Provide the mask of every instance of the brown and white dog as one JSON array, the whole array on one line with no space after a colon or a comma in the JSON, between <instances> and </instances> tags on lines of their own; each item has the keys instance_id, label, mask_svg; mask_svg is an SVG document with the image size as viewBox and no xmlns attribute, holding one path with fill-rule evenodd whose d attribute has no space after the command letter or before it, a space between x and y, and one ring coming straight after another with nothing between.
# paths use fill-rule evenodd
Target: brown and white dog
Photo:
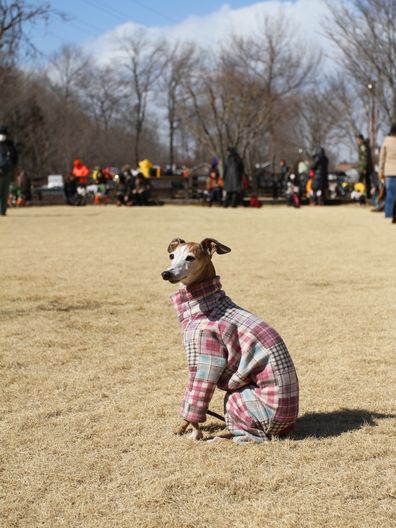
<instances>
[{"instance_id":1,"label":"brown and white dog","mask_svg":"<svg viewBox=\"0 0 396 528\"><path fill-rule=\"evenodd\" d=\"M181 413L184 419L174 432L183 435L191 424L193 429L191 437L197 440L203 438L199 423L205 421L209 403L216 386L225 391L225 418L227 426L236 441L265 441L273 435L282 435L294 425L298 414L298 380L292 360L282 339L273 328L256 316L236 305L223 291L212 261L213 253L224 254L231 252L230 248L214 239L206 238L199 243L185 241L179 238L170 241L168 251L171 264L161 275L163 279L173 284L181 283L180 290L171 297L183 328L183 339L189 366L189 379Z\"/></svg>"},{"instance_id":2,"label":"brown and white dog","mask_svg":"<svg viewBox=\"0 0 396 528\"><path fill-rule=\"evenodd\" d=\"M173 284L178 283L188 286L209 279L214 278L216 274L212 259L214 253L222 254L229 253L231 249L214 239L208 238L203 240L201 243L191 242L186 243L183 239L178 238L171 241L168 247L169 258L173 262L166 270L162 272L162 278ZM200 440L203 436L198 423L191 423L184 419L181 424L174 430L175 434L183 435L190 424L192 428L191 438L195 440Z\"/></svg>"}]
</instances>

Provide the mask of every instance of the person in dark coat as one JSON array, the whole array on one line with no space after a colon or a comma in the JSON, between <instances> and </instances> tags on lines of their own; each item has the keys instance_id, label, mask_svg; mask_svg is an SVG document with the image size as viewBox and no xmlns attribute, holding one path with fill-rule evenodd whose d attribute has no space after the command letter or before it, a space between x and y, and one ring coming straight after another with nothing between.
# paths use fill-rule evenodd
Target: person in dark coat
<instances>
[{"instance_id":1,"label":"person in dark coat","mask_svg":"<svg viewBox=\"0 0 396 528\"><path fill-rule=\"evenodd\" d=\"M132 205L144 206L149 205L150 191L150 183L148 179L143 176L140 172L136 177L135 181L135 185L132 191Z\"/></svg>"},{"instance_id":2,"label":"person in dark coat","mask_svg":"<svg viewBox=\"0 0 396 528\"><path fill-rule=\"evenodd\" d=\"M71 174L69 174L66 179L65 183L64 184L64 192L66 203L69 205L76 205L77 199L77 186L75 177Z\"/></svg>"},{"instance_id":3,"label":"person in dark coat","mask_svg":"<svg viewBox=\"0 0 396 528\"><path fill-rule=\"evenodd\" d=\"M241 158L234 147L231 146L227 149L229 153L224 168L224 189L226 192L226 197L224 207L228 207L230 204L233 208L237 206L239 201L243 185L244 166Z\"/></svg>"},{"instance_id":4,"label":"person in dark coat","mask_svg":"<svg viewBox=\"0 0 396 528\"><path fill-rule=\"evenodd\" d=\"M314 174L312 186L312 190L311 203L314 203L316 205L324 205L328 186L328 159L325 153L325 149L319 146L316 150L313 158L314 162L312 167Z\"/></svg>"},{"instance_id":5,"label":"person in dark coat","mask_svg":"<svg viewBox=\"0 0 396 528\"><path fill-rule=\"evenodd\" d=\"M0 126L0 215L5 217L7 210L10 184L12 180L18 159L16 148L12 140L8 139L8 129L4 126Z\"/></svg>"}]
</instances>

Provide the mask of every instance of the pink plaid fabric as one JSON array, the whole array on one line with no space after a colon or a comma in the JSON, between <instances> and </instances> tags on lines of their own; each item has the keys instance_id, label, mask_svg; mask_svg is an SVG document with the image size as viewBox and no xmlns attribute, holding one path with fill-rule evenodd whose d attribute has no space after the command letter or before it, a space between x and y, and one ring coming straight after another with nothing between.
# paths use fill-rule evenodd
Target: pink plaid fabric
<instances>
[{"instance_id":1,"label":"pink plaid fabric","mask_svg":"<svg viewBox=\"0 0 396 528\"><path fill-rule=\"evenodd\" d=\"M257 441L264 440L274 434L280 434L294 424L298 415L299 388L296 372L291 358L285 344L277 332L266 323L254 315L236 305L227 297L222 289L219 277L181 289L171 297L181 324L183 340L188 362L189 376L181 408L181 415L190 422L205 422L206 412L216 387L226 391L224 406L227 427L236 436L248 437Z\"/></svg>"}]
</instances>

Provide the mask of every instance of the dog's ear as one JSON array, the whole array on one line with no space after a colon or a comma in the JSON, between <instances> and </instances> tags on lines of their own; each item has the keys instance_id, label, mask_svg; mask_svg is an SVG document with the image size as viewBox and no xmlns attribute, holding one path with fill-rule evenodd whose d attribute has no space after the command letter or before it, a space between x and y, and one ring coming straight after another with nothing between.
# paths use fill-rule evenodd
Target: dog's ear
<instances>
[{"instance_id":1,"label":"dog's ear","mask_svg":"<svg viewBox=\"0 0 396 528\"><path fill-rule=\"evenodd\" d=\"M168 253L172 253L176 248L179 245L185 243L185 242L183 239L177 238L171 241L167 249Z\"/></svg>"},{"instance_id":2,"label":"dog's ear","mask_svg":"<svg viewBox=\"0 0 396 528\"><path fill-rule=\"evenodd\" d=\"M218 254L224 254L228 253L232 250L231 249L223 244L214 239L210 238L207 238L201 241L201 245L206 253L208 253L211 257L215 252Z\"/></svg>"}]
</instances>

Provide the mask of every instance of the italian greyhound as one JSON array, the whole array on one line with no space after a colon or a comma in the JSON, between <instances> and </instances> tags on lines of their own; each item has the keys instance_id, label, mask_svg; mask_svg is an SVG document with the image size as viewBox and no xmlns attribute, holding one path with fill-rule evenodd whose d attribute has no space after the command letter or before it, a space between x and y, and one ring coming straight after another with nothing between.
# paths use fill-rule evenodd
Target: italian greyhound
<instances>
[{"instance_id":1,"label":"italian greyhound","mask_svg":"<svg viewBox=\"0 0 396 528\"><path fill-rule=\"evenodd\" d=\"M232 250L223 244L214 239L208 238L204 239L201 243L190 242L186 243L183 239L178 238L171 241L168 247L169 258L172 262L168 269L162 272L162 278L173 284L181 282L185 287L208 279L214 278L216 274L212 259L213 253L224 254L228 253ZM185 420L174 430L174 434L183 435L187 429L191 424L192 430L190 437L195 440L201 440L203 436L199 423L195 423ZM217 418L224 419L215 413L208 411L208 413Z\"/></svg>"},{"instance_id":2,"label":"italian greyhound","mask_svg":"<svg viewBox=\"0 0 396 528\"><path fill-rule=\"evenodd\" d=\"M173 284L181 283L180 289L171 298L181 324L185 350L187 355L189 378L182 404L181 413L184 419L174 432L181 435L191 426L192 430L191 438L198 440L204 438L199 424L205 421L207 414L213 414L207 410L216 387L226 392L224 403L226 424L236 442L241 443L248 441L262 442L268 440L273 435L281 436L294 426L298 415L298 380L294 365L283 339L273 328L260 318L235 304L223 291L212 261L213 253L224 254L231 252L230 248L212 238L206 238L199 243L185 241L177 237L167 246L171 264L162 274L163 279Z\"/></svg>"}]
</instances>

